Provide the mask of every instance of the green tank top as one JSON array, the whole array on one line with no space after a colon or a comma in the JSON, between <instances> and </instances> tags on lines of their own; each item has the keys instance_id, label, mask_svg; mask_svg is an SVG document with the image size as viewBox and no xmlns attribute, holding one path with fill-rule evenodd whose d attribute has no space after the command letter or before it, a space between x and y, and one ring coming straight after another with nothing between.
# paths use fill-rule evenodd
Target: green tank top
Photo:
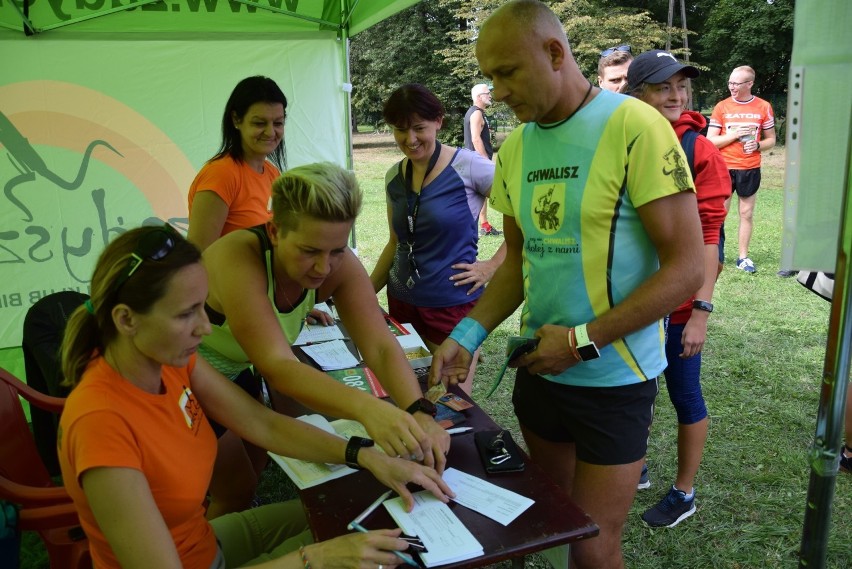
<instances>
[{"instance_id":1,"label":"green tank top","mask_svg":"<svg viewBox=\"0 0 852 569\"><path fill-rule=\"evenodd\" d=\"M234 336L224 315L205 305L205 309L211 322L211 334L205 337L198 352L216 369L228 377L233 379L252 364ZM261 254L265 264L267 276L267 295L281 327L290 345L297 339L307 315L316 303L316 290L306 289L293 309L287 312L280 311L275 304L275 284L272 268L272 248L263 224L246 230L253 232L259 239L261 246Z\"/></svg>"}]
</instances>

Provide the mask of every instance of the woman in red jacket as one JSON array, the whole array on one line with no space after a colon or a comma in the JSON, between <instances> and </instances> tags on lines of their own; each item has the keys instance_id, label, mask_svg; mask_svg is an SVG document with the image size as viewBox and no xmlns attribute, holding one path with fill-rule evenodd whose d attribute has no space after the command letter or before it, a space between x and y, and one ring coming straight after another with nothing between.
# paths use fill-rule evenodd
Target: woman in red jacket
<instances>
[{"instance_id":1,"label":"woman in red jacket","mask_svg":"<svg viewBox=\"0 0 852 569\"><path fill-rule=\"evenodd\" d=\"M718 149L700 133L707 121L697 112L684 110L688 99L688 79L699 77L699 71L695 67L680 64L672 54L661 50L653 50L636 56L628 69L628 93L657 109L672 125L681 141L694 179L705 245L704 250L705 279L700 289L669 316L666 339L666 352L668 363L665 375L669 395L678 415L678 471L675 483L659 503L642 514L643 521L654 527L672 527L695 512L695 495L693 484L701 459L708 429L707 411L700 386L701 353L706 337L708 318L713 309L712 296L718 272L718 249L719 231L726 214L724 202L731 192L730 178L724 161ZM639 488L650 486L645 466Z\"/></svg>"}]
</instances>

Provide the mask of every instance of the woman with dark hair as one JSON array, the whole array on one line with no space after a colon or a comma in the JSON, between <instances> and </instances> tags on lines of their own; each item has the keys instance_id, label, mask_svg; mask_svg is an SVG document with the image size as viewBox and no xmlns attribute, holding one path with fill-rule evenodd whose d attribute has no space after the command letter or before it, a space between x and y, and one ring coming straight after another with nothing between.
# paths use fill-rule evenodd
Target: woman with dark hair
<instances>
[{"instance_id":1,"label":"woman with dark hair","mask_svg":"<svg viewBox=\"0 0 852 569\"><path fill-rule=\"evenodd\" d=\"M217 239L204 253L204 263L209 272L209 293L205 306L213 328L199 350L204 358L229 378L237 378L252 365L273 389L324 415L359 421L388 455L409 457L442 471L450 442L448 433L434 420L435 407L425 398L402 348L387 327L365 269L348 246L349 233L362 205L362 194L354 174L331 163L304 165L290 170L273 183L273 221ZM299 362L291 349L312 306L332 298L341 319L366 364L373 371L395 404L342 384L307 364ZM253 451L233 444L233 433L224 433L221 438L211 489L211 507L220 512L246 508L257 484L256 470L252 471Z\"/></svg>"},{"instance_id":2,"label":"woman with dark hair","mask_svg":"<svg viewBox=\"0 0 852 569\"><path fill-rule=\"evenodd\" d=\"M189 219L188 239L203 250L221 236L235 230L254 226L270 220L271 185L286 165L285 147L283 141L287 104L286 96L271 78L254 75L239 82L228 99L222 118L222 142L217 154L206 163L194 180L188 193Z\"/></svg>"},{"instance_id":3,"label":"woman with dark hair","mask_svg":"<svg viewBox=\"0 0 852 569\"><path fill-rule=\"evenodd\" d=\"M443 342L455 326L470 310L505 257L506 246L504 242L492 258L483 262L477 261L478 245L477 219L485 199L489 197L495 164L475 152L443 145L436 139L445 115L441 101L428 89L421 84L406 84L394 91L384 105L383 118L392 127L395 140L405 158L391 168L386 175L386 192L389 239L370 277L377 293L387 286L389 314L398 321L411 323L432 351ZM470 393L471 380L462 383L462 388Z\"/></svg>"},{"instance_id":4,"label":"woman with dark hair","mask_svg":"<svg viewBox=\"0 0 852 569\"><path fill-rule=\"evenodd\" d=\"M209 523L205 518L204 504L216 454L216 439L207 418L212 418L256 444L277 453L319 463L343 463L366 468L413 505L406 483L420 484L445 502L452 493L434 470L404 459L392 458L363 445L370 440L353 437L350 442L265 408L195 355L203 336L211 331L204 308L208 281L198 249L167 226L134 228L115 239L100 256L91 283L92 298L71 315L63 343L62 366L66 381L73 387L60 420L58 447L62 474L89 541L94 564L98 568L225 568L271 560L264 567L352 568L397 565L401 560L393 553L408 548L395 529L348 535L313 545L299 502L278 503L220 517Z\"/></svg>"}]
</instances>

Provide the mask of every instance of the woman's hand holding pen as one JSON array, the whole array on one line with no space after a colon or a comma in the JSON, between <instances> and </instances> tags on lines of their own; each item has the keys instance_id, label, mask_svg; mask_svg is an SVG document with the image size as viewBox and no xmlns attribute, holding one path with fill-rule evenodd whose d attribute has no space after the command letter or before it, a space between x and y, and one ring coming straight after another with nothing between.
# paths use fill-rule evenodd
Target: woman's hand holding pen
<instances>
[{"instance_id":1,"label":"woman's hand holding pen","mask_svg":"<svg viewBox=\"0 0 852 569\"><path fill-rule=\"evenodd\" d=\"M391 568L399 565L404 562L392 552L397 551L405 551L409 546L408 542L400 538L401 529L378 530L349 534L318 543L307 545L303 548L305 556L313 569L376 569L380 567Z\"/></svg>"},{"instance_id":2,"label":"woman's hand holding pen","mask_svg":"<svg viewBox=\"0 0 852 569\"><path fill-rule=\"evenodd\" d=\"M335 324L334 316L320 309L315 308L310 311L305 320L308 325L314 325L331 326Z\"/></svg>"},{"instance_id":3,"label":"woman's hand holding pen","mask_svg":"<svg viewBox=\"0 0 852 569\"><path fill-rule=\"evenodd\" d=\"M358 453L358 461L360 465L367 469L383 484L398 494L405 503L407 511L411 511L414 505L414 499L407 487L408 483L413 483L429 491L437 498L446 503L455 495L450 488L434 469L403 458L390 457L374 449L364 448Z\"/></svg>"}]
</instances>

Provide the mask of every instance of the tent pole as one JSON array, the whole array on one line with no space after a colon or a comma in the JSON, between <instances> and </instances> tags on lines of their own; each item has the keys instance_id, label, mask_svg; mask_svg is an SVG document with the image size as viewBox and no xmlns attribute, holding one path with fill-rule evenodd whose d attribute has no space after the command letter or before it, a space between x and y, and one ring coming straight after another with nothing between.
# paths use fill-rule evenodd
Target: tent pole
<instances>
[{"instance_id":1,"label":"tent pole","mask_svg":"<svg viewBox=\"0 0 852 569\"><path fill-rule=\"evenodd\" d=\"M844 417L844 411L850 375L850 354L852 350L852 318L849 313L852 291L849 285L852 277L852 200L852 179L850 175L850 158L847 154L843 209L833 295L829 322L828 337L815 436L809 457L811 469L799 559L799 567L808 569L825 567L832 503L836 481Z\"/></svg>"},{"instance_id":2,"label":"tent pole","mask_svg":"<svg viewBox=\"0 0 852 569\"><path fill-rule=\"evenodd\" d=\"M352 131L351 94L352 88L350 70L350 48L349 31L351 10L348 5L348 0L341 0L341 20L342 24L339 31L340 50L344 80L342 87L344 102L343 108L344 116L344 125L345 146L347 154L345 167L354 174L354 165ZM350 248L357 254L357 243L355 226L354 222L350 234Z\"/></svg>"}]
</instances>

